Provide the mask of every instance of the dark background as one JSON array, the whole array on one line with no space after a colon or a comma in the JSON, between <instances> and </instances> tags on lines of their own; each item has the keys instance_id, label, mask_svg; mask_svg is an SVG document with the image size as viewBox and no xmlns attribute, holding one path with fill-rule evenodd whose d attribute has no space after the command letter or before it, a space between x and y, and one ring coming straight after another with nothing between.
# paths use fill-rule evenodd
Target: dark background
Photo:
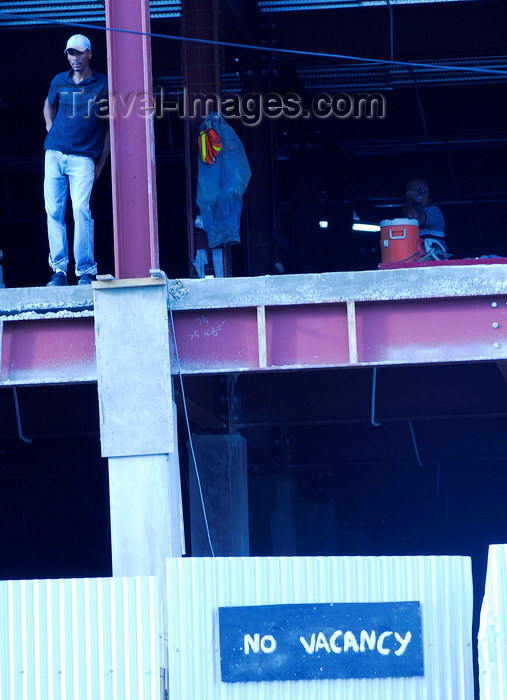
<instances>
[{"instance_id":1,"label":"dark background","mask_svg":"<svg viewBox=\"0 0 507 700\"><path fill-rule=\"evenodd\" d=\"M279 261L287 273L375 269L380 261L378 236L351 234L351 209L373 221L400 216L404 184L414 176L426 177L446 219L446 240L455 258L507 254L505 211L507 195L505 104L507 57L505 50L506 2L467 0L318 10L262 12L253 0L221 2L221 40L308 52L308 56L222 47L223 88L238 92L296 92L308 103L316 92L379 92L385 97L385 119L277 119L252 127L231 121L243 142L252 167L252 179L244 201L242 243L232 250L232 275L274 274ZM459 554L472 556L476 597L476 622L482 595L488 544L507 541L507 447L507 390L502 367L490 362L465 364L379 368L377 392L378 429L370 424L372 368L244 375L235 380L233 405L226 377L195 377L184 380L190 400L206 408L207 421L190 416L193 432L227 432L230 413L248 442L251 554ZM96 385L20 387L18 393L23 440L19 434L12 388L1 389L0 466L1 532L0 575L3 579L111 575L107 464L100 456ZM43 102L53 75L67 67L62 50L69 35L81 30L92 39L94 67L106 72L104 30L65 26L10 26L0 18L0 236L5 284L9 287L43 286L50 275L42 187ZM183 121L174 115L156 122L158 208L161 268L172 278L190 275L187 234ZM106 168L92 195L99 272L114 272L110 176ZM183 84L179 41L157 37L152 39L154 84L175 95ZM284 543L274 542L269 523L280 488L290 491L295 502L296 534ZM319 57L314 52L390 60L440 64L438 70ZM180 35L180 19L153 19L152 30L158 34ZM187 513L187 435L179 418L182 479ZM468 72L449 67L449 63L483 69L493 65L504 74ZM327 230L317 226L322 217L330 221ZM263 255L257 258L261 238Z\"/></svg>"},{"instance_id":2,"label":"dark background","mask_svg":"<svg viewBox=\"0 0 507 700\"><path fill-rule=\"evenodd\" d=\"M380 260L377 237L349 233L352 208L363 218L378 220L400 216L405 182L414 175L428 178L434 199L442 208L446 221L448 248L455 258L507 254L504 219L506 193L505 66L503 27L507 14L503 1L470 0L390 6L353 7L324 10L261 12L254 2L222 1L220 16L222 42L295 49L308 55L225 47L221 51L223 89L244 95L248 92L297 93L307 105L316 93L380 92L386 105L386 118L264 119L259 125L248 127L240 120L230 120L244 144L252 166L252 180L245 196L241 246L234 247L232 275L276 273L275 264L281 261L286 272L299 272L375 268ZM5 58L0 69L0 210L6 286L40 285L48 281L47 248L42 190L42 146L45 134L41 108L52 77L68 66L60 49L71 31L85 31L92 40L95 68L106 72L104 29L44 26L7 27L0 16L0 35ZM161 267L172 277L189 275L185 190L183 120L175 114L155 121ZM162 87L168 96L181 97L180 20L174 19L152 21L152 32L174 38L152 38L154 87ZM93 194L97 256L100 272L113 272L110 178L106 169ZM440 70L319 57L325 53L389 60L392 50L394 61L444 65ZM262 237L265 250L261 260L254 259ZM324 217L330 222L328 229L319 229L318 220ZM449 62L477 70L469 72L450 67ZM482 72L489 66L504 74Z\"/></svg>"}]
</instances>

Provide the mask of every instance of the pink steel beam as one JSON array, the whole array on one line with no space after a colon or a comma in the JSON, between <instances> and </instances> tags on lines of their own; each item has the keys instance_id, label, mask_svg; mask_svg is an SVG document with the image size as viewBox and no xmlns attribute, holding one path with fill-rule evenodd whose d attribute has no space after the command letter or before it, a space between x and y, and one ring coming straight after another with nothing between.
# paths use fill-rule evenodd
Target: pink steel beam
<instances>
[{"instance_id":1,"label":"pink steel beam","mask_svg":"<svg viewBox=\"0 0 507 700\"><path fill-rule=\"evenodd\" d=\"M0 384L9 385L18 385L96 381L94 319L90 318L54 319L47 319L23 321L5 321L3 325L2 356Z\"/></svg>"},{"instance_id":2,"label":"pink steel beam","mask_svg":"<svg viewBox=\"0 0 507 700\"><path fill-rule=\"evenodd\" d=\"M117 278L132 278L149 276L149 268L159 268L154 135L153 118L148 109L153 93L150 37L145 35L150 32L149 0L106 0L106 27L142 33L141 34L107 31L108 75L109 80L113 207L115 255L115 273Z\"/></svg>"},{"instance_id":3,"label":"pink steel beam","mask_svg":"<svg viewBox=\"0 0 507 700\"><path fill-rule=\"evenodd\" d=\"M398 365L474 361L507 361L507 296L492 296L356 302L353 309L345 302L273 306L249 307L173 311L181 370L186 374L210 373L378 365ZM94 328L92 318L73 318L9 321L3 323L2 369L0 385L96 381ZM179 370L171 336L171 365L175 373Z\"/></svg>"},{"instance_id":4,"label":"pink steel beam","mask_svg":"<svg viewBox=\"0 0 507 700\"><path fill-rule=\"evenodd\" d=\"M265 307L265 362L259 348L259 326L256 308L217 309L173 312L179 359L183 373L193 374L228 371L233 372L273 369L297 369L391 364L397 365L468 361L507 360L507 306L505 298L484 296L480 297L418 299L399 301L355 302L353 322L346 303L309 304L294 306ZM176 368L176 359L173 346L172 366Z\"/></svg>"},{"instance_id":5,"label":"pink steel beam","mask_svg":"<svg viewBox=\"0 0 507 700\"><path fill-rule=\"evenodd\" d=\"M507 356L507 306L504 300L498 304L498 297L476 297L472 298L439 299L387 302L380 305L372 303L357 304L358 361L379 364L402 364L484 359L498 360Z\"/></svg>"}]
</instances>

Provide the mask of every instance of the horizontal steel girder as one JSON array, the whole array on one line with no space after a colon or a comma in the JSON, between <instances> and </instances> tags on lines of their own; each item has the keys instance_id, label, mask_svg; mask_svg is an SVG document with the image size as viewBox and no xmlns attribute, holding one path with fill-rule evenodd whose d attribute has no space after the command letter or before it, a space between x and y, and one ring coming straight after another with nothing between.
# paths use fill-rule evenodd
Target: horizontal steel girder
<instances>
[{"instance_id":1,"label":"horizontal steel girder","mask_svg":"<svg viewBox=\"0 0 507 700\"><path fill-rule=\"evenodd\" d=\"M385 302L354 302L275 307L255 309L224 309L174 314L179 361L183 373L196 374L207 372L236 372L272 369L299 369L369 365L396 365L469 361L499 360L507 358L507 299L496 296L470 299L437 299ZM172 367L177 367L173 343Z\"/></svg>"},{"instance_id":2,"label":"horizontal steel girder","mask_svg":"<svg viewBox=\"0 0 507 700\"><path fill-rule=\"evenodd\" d=\"M475 265L264 277L168 281L170 311L171 365L173 373L193 374L376 365L399 365L475 361L499 361L507 359L507 266L501 264ZM77 288L5 290L0 291L0 317L3 321L1 385L12 385L96 381L92 291ZM171 313L176 335L176 346L172 332Z\"/></svg>"}]
</instances>

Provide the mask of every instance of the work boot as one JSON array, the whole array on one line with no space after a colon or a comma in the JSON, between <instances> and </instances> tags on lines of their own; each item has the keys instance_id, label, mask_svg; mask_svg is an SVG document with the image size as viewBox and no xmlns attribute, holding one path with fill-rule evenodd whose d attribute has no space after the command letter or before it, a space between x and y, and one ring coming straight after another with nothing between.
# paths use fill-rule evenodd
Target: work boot
<instances>
[{"instance_id":1,"label":"work boot","mask_svg":"<svg viewBox=\"0 0 507 700\"><path fill-rule=\"evenodd\" d=\"M79 278L78 281L78 285L87 285L91 284L92 281L95 280L95 275L87 273L83 273Z\"/></svg>"},{"instance_id":2,"label":"work boot","mask_svg":"<svg viewBox=\"0 0 507 700\"><path fill-rule=\"evenodd\" d=\"M50 279L46 286L67 286L68 284L67 280L67 276L65 272L60 270L56 270Z\"/></svg>"}]
</instances>

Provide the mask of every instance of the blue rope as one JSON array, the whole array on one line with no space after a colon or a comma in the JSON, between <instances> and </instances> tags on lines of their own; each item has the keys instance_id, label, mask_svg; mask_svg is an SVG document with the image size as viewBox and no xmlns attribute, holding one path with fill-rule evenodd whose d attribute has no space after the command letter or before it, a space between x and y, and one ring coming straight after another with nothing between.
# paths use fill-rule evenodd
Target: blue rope
<instances>
[{"instance_id":1,"label":"blue rope","mask_svg":"<svg viewBox=\"0 0 507 700\"><path fill-rule=\"evenodd\" d=\"M308 51L286 48L277 48L231 42L219 41L150 32L146 32L108 27L101 27L94 24L58 20L40 15L20 14L0 11L0 18L30 19L45 25L49 24L61 26L69 26L103 31L116 32L182 42L189 42L224 47L259 51L271 54L275 53L304 56L308 57L336 59L387 66L401 66L409 68L425 68L435 70L442 70L507 76L507 71L498 69L467 66L453 66L415 62L400 61L370 58L340 54Z\"/></svg>"}]
</instances>

